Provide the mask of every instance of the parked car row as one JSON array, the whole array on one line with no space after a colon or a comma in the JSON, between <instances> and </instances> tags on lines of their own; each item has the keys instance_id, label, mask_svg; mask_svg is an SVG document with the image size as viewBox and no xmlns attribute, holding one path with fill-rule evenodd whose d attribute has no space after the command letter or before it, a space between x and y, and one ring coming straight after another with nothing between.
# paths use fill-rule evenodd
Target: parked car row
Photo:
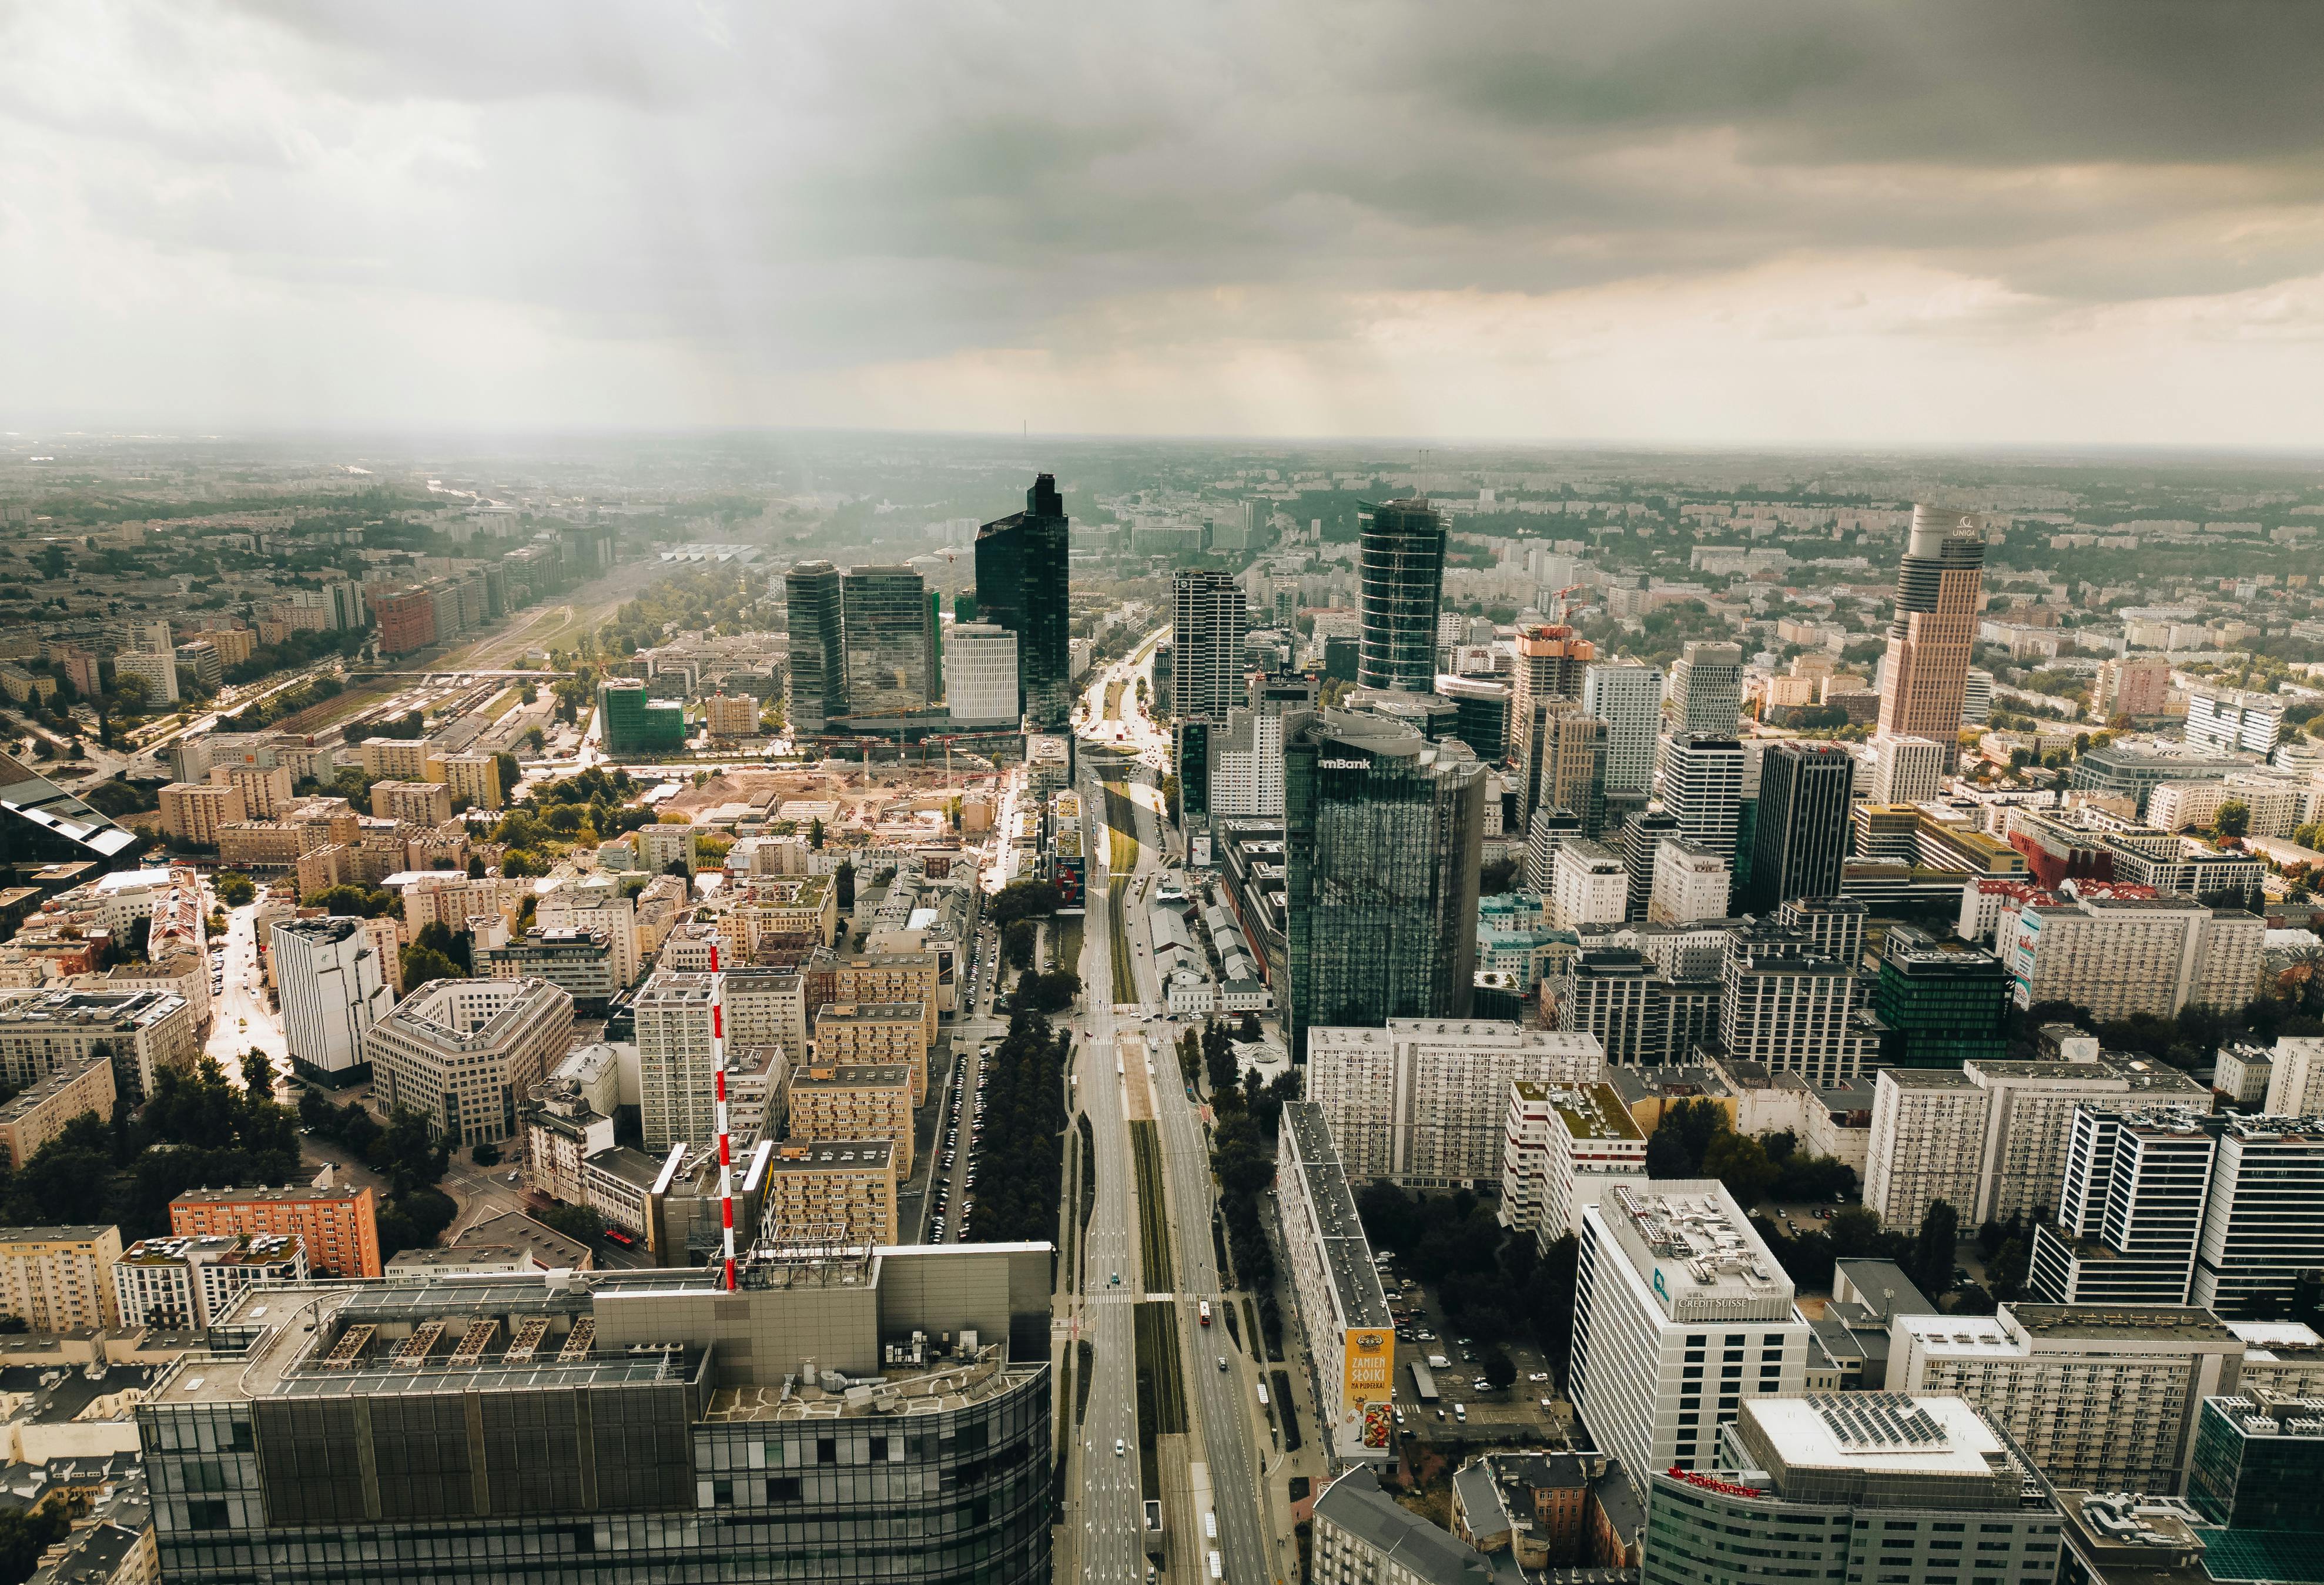
<instances>
[{"instance_id":1,"label":"parked car row","mask_svg":"<svg viewBox=\"0 0 2324 1585\"><path fill-rule=\"evenodd\" d=\"M975 1202L973 1192L976 1178L976 1154L985 1112L984 1092L988 1080L980 1064L973 1107L969 1103L964 1069L955 1069L947 1094L942 1148L931 1192L929 1235L932 1241L943 1242L947 1235L949 1182L962 1150L961 1129L964 1120L968 1129L966 1166L958 1177L962 1198L957 1225L952 1233L957 1242L967 1239Z\"/></svg>"}]
</instances>

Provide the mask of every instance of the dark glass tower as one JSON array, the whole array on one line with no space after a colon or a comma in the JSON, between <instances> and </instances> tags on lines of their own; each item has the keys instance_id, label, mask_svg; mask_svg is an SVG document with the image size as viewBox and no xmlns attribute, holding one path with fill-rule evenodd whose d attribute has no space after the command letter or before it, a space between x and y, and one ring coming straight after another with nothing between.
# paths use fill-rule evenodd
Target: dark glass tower
<instances>
[{"instance_id":1,"label":"dark glass tower","mask_svg":"<svg viewBox=\"0 0 2324 1585\"><path fill-rule=\"evenodd\" d=\"M788 729L794 736L816 734L830 730L830 723L847 714L845 650L844 640L842 575L830 561L818 560L795 566L785 575L789 637L787 712Z\"/></svg>"},{"instance_id":2,"label":"dark glass tower","mask_svg":"<svg viewBox=\"0 0 2324 1585\"><path fill-rule=\"evenodd\" d=\"M975 543L976 600L980 619L1018 634L1021 706L1033 730L1045 733L1063 732L1070 723L1071 692L1068 645L1069 523L1052 475L1041 474L1028 493L1026 511L982 525Z\"/></svg>"},{"instance_id":3,"label":"dark glass tower","mask_svg":"<svg viewBox=\"0 0 2324 1585\"><path fill-rule=\"evenodd\" d=\"M1471 1011L1486 773L1471 751L1455 740L1434 743L1400 723L1365 714L1327 710L1302 725L1285 743L1286 981L1277 991L1289 1050L1301 1054L1305 1030L1314 1025L1379 1025L1390 1017L1462 1018Z\"/></svg>"},{"instance_id":4,"label":"dark glass tower","mask_svg":"<svg viewBox=\"0 0 2324 1585\"><path fill-rule=\"evenodd\" d=\"M1787 741L1770 747L1764 757L1748 882L1740 894L1744 911L1763 914L1793 898L1830 897L1839 893L1842 862L1848 852L1854 764L1851 755L1837 745Z\"/></svg>"},{"instance_id":5,"label":"dark glass tower","mask_svg":"<svg viewBox=\"0 0 2324 1585\"><path fill-rule=\"evenodd\" d=\"M854 567L842 575L846 695L849 714L862 717L894 717L930 710L936 690L935 613L923 576L908 566Z\"/></svg>"},{"instance_id":6,"label":"dark glass tower","mask_svg":"<svg viewBox=\"0 0 2324 1585\"><path fill-rule=\"evenodd\" d=\"M1437 625L1447 545L1444 520L1422 499L1363 505L1359 512L1361 638L1358 681L1360 687L1426 694L1434 688Z\"/></svg>"},{"instance_id":7,"label":"dark glass tower","mask_svg":"<svg viewBox=\"0 0 2324 1585\"><path fill-rule=\"evenodd\" d=\"M1883 1026L1883 1055L1893 1065L1908 1068L1959 1068L1969 1060L1996 1061L2007 1058L2006 1023L2014 982L2001 961L1991 954L1958 941L1939 942L1924 931L1902 924L1890 926L1884 944L1881 966L1873 994L1873 1009Z\"/></svg>"}]
</instances>

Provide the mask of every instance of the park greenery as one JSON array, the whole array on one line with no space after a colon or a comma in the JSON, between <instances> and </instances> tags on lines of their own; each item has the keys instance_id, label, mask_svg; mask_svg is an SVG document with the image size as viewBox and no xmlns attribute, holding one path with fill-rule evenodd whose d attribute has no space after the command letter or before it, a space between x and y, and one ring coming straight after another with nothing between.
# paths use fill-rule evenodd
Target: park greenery
<instances>
[{"instance_id":1,"label":"park greenery","mask_svg":"<svg viewBox=\"0 0 2324 1585\"><path fill-rule=\"evenodd\" d=\"M986 1109L978 1200L972 1226L979 1241L1052 1241L1056 1238L1066 1123L1063 1075L1074 1039L1070 1030L1053 1030L1043 1012L1023 1002L1022 987L1010 1004L1009 1031L982 1065Z\"/></svg>"}]
</instances>

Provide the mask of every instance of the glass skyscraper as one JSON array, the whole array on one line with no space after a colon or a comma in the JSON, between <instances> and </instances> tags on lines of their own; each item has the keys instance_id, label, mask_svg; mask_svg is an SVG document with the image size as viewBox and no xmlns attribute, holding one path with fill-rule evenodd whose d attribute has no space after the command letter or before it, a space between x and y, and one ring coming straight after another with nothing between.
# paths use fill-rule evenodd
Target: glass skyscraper
<instances>
[{"instance_id":1,"label":"glass skyscraper","mask_svg":"<svg viewBox=\"0 0 2324 1585\"><path fill-rule=\"evenodd\" d=\"M1068 640L1069 523L1052 475L1041 474L1027 494L1027 510L982 525L975 544L976 601L980 619L1018 634L1021 706L1033 730L1045 733L1061 732L1069 725L1072 698Z\"/></svg>"},{"instance_id":2,"label":"glass skyscraper","mask_svg":"<svg viewBox=\"0 0 2324 1585\"><path fill-rule=\"evenodd\" d=\"M795 736L826 732L831 722L846 714L846 659L844 643L841 572L828 560L816 560L792 567L785 576L789 640L787 711L788 730Z\"/></svg>"},{"instance_id":3,"label":"glass skyscraper","mask_svg":"<svg viewBox=\"0 0 2324 1585\"><path fill-rule=\"evenodd\" d=\"M1738 890L1745 912L1764 913L1794 898L1831 897L1839 893L1842 864L1849 850L1854 760L1846 750L1837 745L1784 741L1769 748L1762 760L1760 793L1748 883Z\"/></svg>"},{"instance_id":4,"label":"glass skyscraper","mask_svg":"<svg viewBox=\"0 0 2324 1585\"><path fill-rule=\"evenodd\" d=\"M1918 928L1900 924L1890 926L1884 943L1880 970L1873 994L1873 1009L1883 1027L1883 1056L1893 1065L1908 1068L1959 1068L1969 1061L1997 1061L2007 1058L2006 1023L2014 982L1998 957L1960 941L1940 942Z\"/></svg>"},{"instance_id":5,"label":"glass skyscraper","mask_svg":"<svg viewBox=\"0 0 2324 1585\"><path fill-rule=\"evenodd\" d=\"M908 566L869 566L852 567L841 575L846 714L860 717L894 717L929 710L937 696L935 614L922 575Z\"/></svg>"},{"instance_id":6,"label":"glass skyscraper","mask_svg":"<svg viewBox=\"0 0 2324 1585\"><path fill-rule=\"evenodd\" d=\"M1285 742L1286 979L1277 991L1289 1049L1299 1054L1305 1029L1314 1025L1379 1025L1394 1017L1461 1018L1471 1011L1486 772L1471 750L1455 739L1434 743L1403 724L1370 715L1327 710L1302 724Z\"/></svg>"},{"instance_id":7,"label":"glass skyscraper","mask_svg":"<svg viewBox=\"0 0 2324 1585\"><path fill-rule=\"evenodd\" d=\"M1358 680L1361 687L1425 694L1433 690L1435 675L1436 633L1448 539L1443 517L1422 499L1363 505L1360 511L1360 645Z\"/></svg>"}]
</instances>

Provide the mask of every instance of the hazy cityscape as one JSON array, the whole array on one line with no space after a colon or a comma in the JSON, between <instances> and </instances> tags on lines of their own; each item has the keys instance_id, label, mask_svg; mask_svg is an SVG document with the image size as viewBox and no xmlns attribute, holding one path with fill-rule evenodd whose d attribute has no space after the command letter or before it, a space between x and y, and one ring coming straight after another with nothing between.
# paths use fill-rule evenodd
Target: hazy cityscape
<instances>
[{"instance_id":1,"label":"hazy cityscape","mask_svg":"<svg viewBox=\"0 0 2324 1585\"><path fill-rule=\"evenodd\" d=\"M2324 1580L2324 613L2311 21L2264 7L1565 7L1169 12L43 5L0 13L0 1585L923 1580L940 1585L2319 1585Z\"/></svg>"}]
</instances>

